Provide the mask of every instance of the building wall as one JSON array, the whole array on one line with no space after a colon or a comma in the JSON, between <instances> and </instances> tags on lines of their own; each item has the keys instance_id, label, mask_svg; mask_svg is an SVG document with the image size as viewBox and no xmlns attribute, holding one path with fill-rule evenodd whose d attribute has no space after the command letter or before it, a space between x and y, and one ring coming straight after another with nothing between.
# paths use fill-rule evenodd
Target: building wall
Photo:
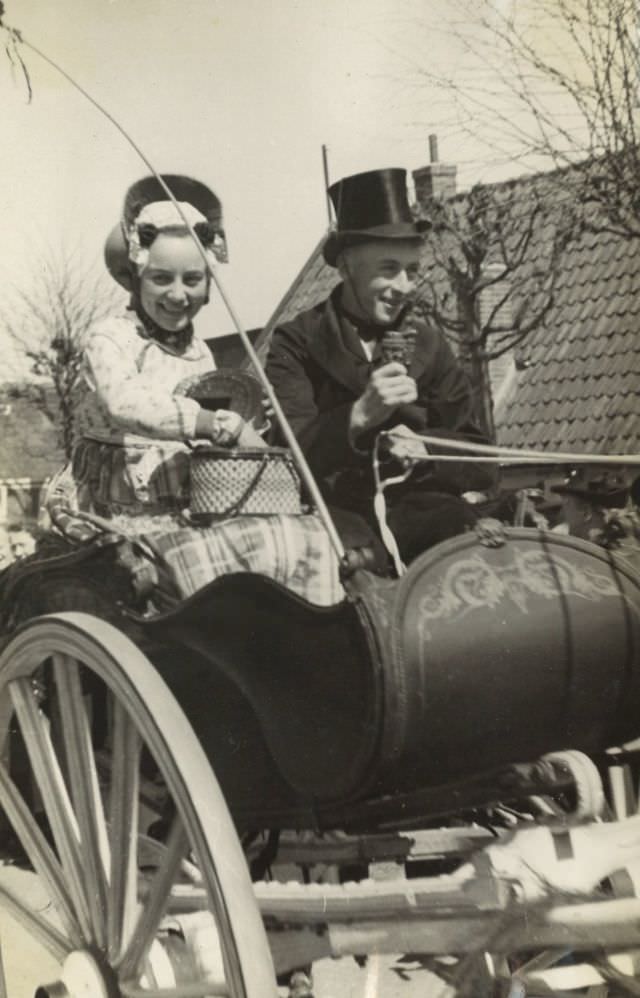
<instances>
[{"instance_id":1,"label":"building wall","mask_svg":"<svg viewBox=\"0 0 640 998\"><path fill-rule=\"evenodd\" d=\"M8 479L0 480L0 527L7 527L19 525L35 526L38 515L39 499L42 483L33 481L29 479Z\"/></svg>"}]
</instances>

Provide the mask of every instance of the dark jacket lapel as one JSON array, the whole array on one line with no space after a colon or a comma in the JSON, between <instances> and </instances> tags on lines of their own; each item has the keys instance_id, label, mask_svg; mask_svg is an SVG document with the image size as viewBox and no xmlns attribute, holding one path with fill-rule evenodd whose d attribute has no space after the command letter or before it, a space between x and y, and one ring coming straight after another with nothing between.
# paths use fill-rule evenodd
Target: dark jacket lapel
<instances>
[{"instance_id":1,"label":"dark jacket lapel","mask_svg":"<svg viewBox=\"0 0 640 998\"><path fill-rule=\"evenodd\" d=\"M318 327L308 341L308 352L318 365L334 379L352 391L356 397L362 393L370 375L370 364L363 351L355 329L345 320L341 321L334 304L334 294L327 301L321 313Z\"/></svg>"}]
</instances>

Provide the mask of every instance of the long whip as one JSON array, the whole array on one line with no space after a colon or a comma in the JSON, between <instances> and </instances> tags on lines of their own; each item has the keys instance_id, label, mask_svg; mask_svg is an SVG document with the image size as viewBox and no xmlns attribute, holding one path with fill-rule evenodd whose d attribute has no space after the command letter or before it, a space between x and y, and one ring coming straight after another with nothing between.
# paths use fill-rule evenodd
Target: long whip
<instances>
[{"instance_id":1,"label":"long whip","mask_svg":"<svg viewBox=\"0 0 640 998\"><path fill-rule=\"evenodd\" d=\"M118 130L159 183L177 210L187 230L195 243L214 284L238 334L269 401L304 482L323 523L338 558L343 559L345 551L326 504L309 466L250 339L209 259L202 243L169 187L137 142L109 111L53 59L23 37L22 33L5 25L0 24L7 29L14 44L18 42L33 52L60 74Z\"/></svg>"}]
</instances>

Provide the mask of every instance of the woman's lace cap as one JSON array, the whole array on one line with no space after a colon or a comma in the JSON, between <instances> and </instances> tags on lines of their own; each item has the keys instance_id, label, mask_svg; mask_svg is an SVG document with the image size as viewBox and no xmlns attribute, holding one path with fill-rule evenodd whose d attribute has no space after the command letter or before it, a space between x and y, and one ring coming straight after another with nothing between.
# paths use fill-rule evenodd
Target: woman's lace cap
<instances>
[{"instance_id":1,"label":"woman's lace cap","mask_svg":"<svg viewBox=\"0 0 640 998\"><path fill-rule=\"evenodd\" d=\"M127 232L128 258L135 266L139 275L148 263L150 243L144 237L145 231L156 230L159 234L164 230L185 228L185 220L194 228L200 223L207 225L207 219L201 212L188 202L178 202L181 212L172 201L164 200L147 204L142 209ZM224 239L221 234L215 233L212 245L206 248L207 257L212 265L226 260L226 249Z\"/></svg>"}]
</instances>

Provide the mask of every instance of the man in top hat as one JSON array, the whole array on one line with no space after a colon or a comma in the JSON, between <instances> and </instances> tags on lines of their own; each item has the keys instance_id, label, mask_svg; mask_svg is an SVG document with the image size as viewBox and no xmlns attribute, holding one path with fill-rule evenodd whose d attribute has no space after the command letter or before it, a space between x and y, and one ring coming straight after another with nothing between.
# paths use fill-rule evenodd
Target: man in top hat
<instances>
[{"instance_id":1,"label":"man in top hat","mask_svg":"<svg viewBox=\"0 0 640 998\"><path fill-rule=\"evenodd\" d=\"M423 229L410 213L404 169L385 169L349 176L329 187L338 223L324 245L324 260L337 270L342 280L326 300L275 329L267 360L267 372L287 416L335 517L347 548L362 543L361 517L375 528L371 448L379 431L401 426L411 431L477 441L483 440L474 421L471 385L440 331L412 313L411 304L417 280ZM491 477L471 465L420 464L404 483L391 486L386 492L388 511L387 520L405 563L433 544L473 526L476 518L472 507L460 497L466 490L486 488ZM411 356L401 348L403 339L410 347ZM395 340L394 349L389 355L385 345Z\"/></svg>"}]
</instances>

